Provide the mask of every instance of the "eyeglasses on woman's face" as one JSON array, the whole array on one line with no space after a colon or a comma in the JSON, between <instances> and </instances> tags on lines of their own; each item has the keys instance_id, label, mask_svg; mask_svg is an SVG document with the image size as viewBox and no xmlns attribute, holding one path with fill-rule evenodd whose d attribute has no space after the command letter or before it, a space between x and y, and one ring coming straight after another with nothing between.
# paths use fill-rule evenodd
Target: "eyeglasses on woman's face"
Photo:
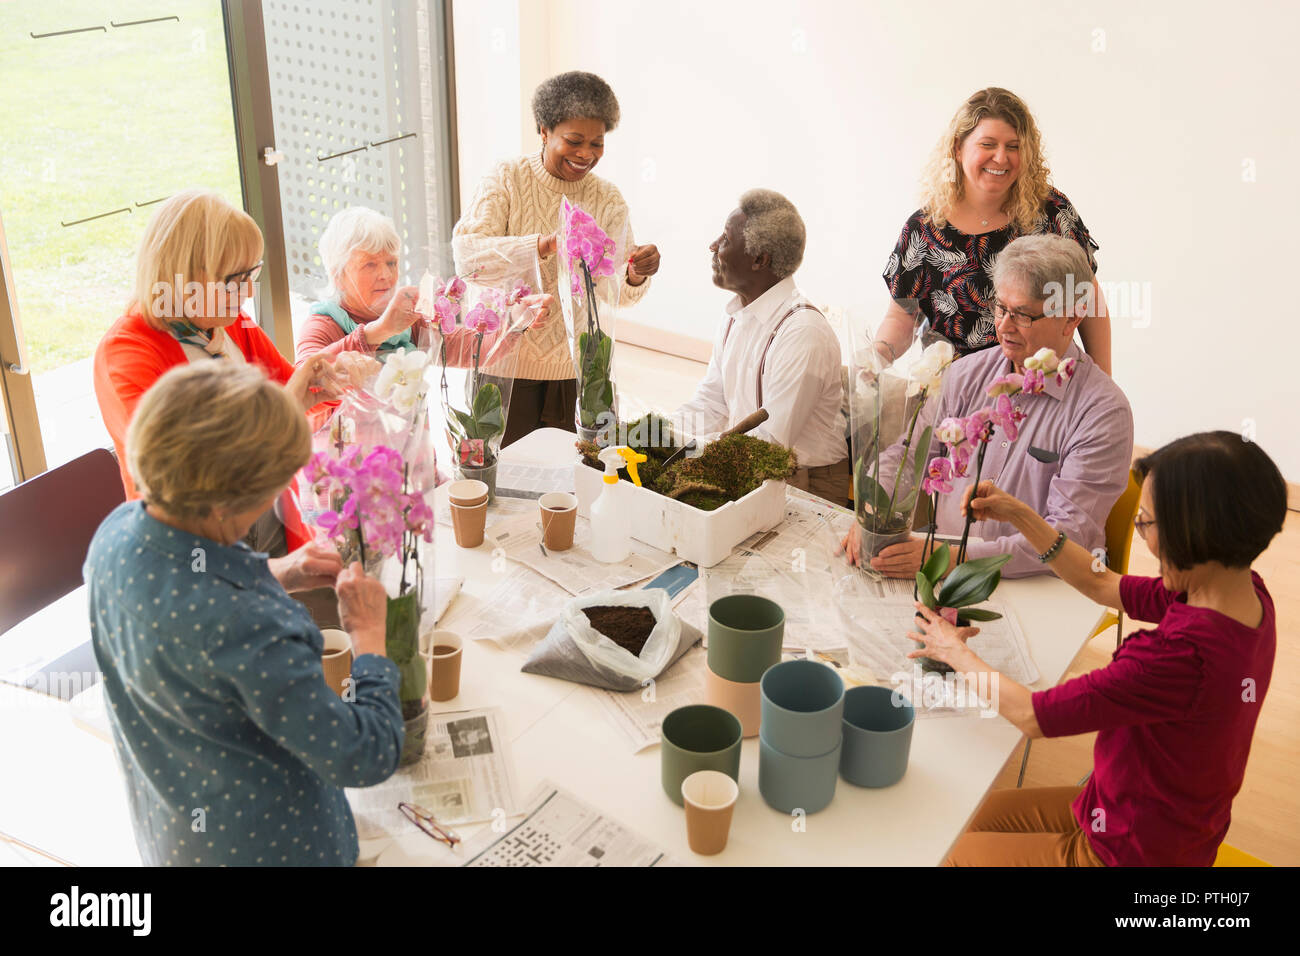
<instances>
[{"instance_id":1,"label":"eyeglasses on woman's face","mask_svg":"<svg viewBox=\"0 0 1300 956\"><path fill-rule=\"evenodd\" d=\"M1135 529L1139 535L1145 539L1147 529L1156 525L1155 519L1144 519L1140 514L1134 516L1133 524Z\"/></svg>"},{"instance_id":2,"label":"eyeglasses on woman's face","mask_svg":"<svg viewBox=\"0 0 1300 956\"><path fill-rule=\"evenodd\" d=\"M1010 308L995 297L991 303L995 322L1001 322L1010 317L1018 328L1029 329L1035 321L1046 317L1046 313L1032 315L1019 310Z\"/></svg>"},{"instance_id":3,"label":"eyeglasses on woman's face","mask_svg":"<svg viewBox=\"0 0 1300 956\"><path fill-rule=\"evenodd\" d=\"M258 263L248 269L235 273L229 275L225 277L225 282L229 283L233 282L240 283L256 281L260 274L264 262L259 261Z\"/></svg>"}]
</instances>

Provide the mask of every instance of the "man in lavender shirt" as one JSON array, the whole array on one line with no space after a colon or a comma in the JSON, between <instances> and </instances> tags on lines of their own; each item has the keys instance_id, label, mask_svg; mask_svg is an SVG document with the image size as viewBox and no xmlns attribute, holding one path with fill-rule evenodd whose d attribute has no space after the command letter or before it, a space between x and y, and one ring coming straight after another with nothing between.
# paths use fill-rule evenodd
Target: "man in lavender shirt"
<instances>
[{"instance_id":1,"label":"man in lavender shirt","mask_svg":"<svg viewBox=\"0 0 1300 956\"><path fill-rule=\"evenodd\" d=\"M993 314L999 345L954 361L946 373L939 399L926 404L917 430L949 417L963 417L992 404L986 390L1002 374L1024 371L1024 361L1045 347L1078 362L1073 379L1060 386L1049 373L1043 394L1014 396L1014 405L1027 416L1014 443L998 428L988 446L982 477L1036 508L1039 514L1075 542L1100 554L1104 548L1106 516L1126 485L1132 456L1133 422L1129 401L1110 377L1073 343L1074 331L1098 301L1094 277L1078 244L1053 234L1016 238L997 258L992 269L995 292ZM1002 569L1004 578L1050 573L1036 551L1011 524L981 520L972 525L968 559L1008 553L1013 557ZM870 563L875 570L890 577L913 578L921 563L923 539L917 538L885 548ZM965 488L973 481L973 460L970 477L953 480L953 492L939 496L938 534L960 536L965 522L960 509ZM894 473L902 454L901 441L882 455L881 475ZM857 564L858 536L856 523L843 544L851 562ZM937 440L929 451L932 458L942 452Z\"/></svg>"}]
</instances>

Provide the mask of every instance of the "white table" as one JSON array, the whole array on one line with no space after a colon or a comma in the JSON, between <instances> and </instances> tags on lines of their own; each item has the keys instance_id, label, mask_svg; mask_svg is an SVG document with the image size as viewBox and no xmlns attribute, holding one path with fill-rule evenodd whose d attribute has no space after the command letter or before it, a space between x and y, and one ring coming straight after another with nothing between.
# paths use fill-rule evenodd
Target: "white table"
<instances>
[{"instance_id":1,"label":"white table","mask_svg":"<svg viewBox=\"0 0 1300 956\"><path fill-rule=\"evenodd\" d=\"M632 754L627 738L610 721L592 689L518 671L523 658L484 643L466 642L460 697L435 707L438 712L499 705L505 712L521 800L546 777L642 833L682 862L703 864L932 865L940 862L1023 737L1004 718L935 718L916 722L908 771L901 783L882 790L859 789L840 780L831 806L807 818L800 833L787 815L767 807L757 790L758 740L745 740L742 749L740 792L727 849L716 857L696 857L687 846L682 811L661 791L659 748ZM13 688L0 688L0 763L7 779L0 789L0 830L79 864L122 865L138 863L122 782L109 744L73 724L68 704ZM1003 582L997 594L1018 616L1045 687L1058 681L1093 629L1100 609L1053 577ZM457 548L449 533L439 534L436 546L438 576L463 575L465 594L483 597L494 584L490 542L473 551ZM574 457L572 433L543 428L503 452L504 461L555 465ZM427 836L413 831L382 854L383 863L448 862L449 854Z\"/></svg>"}]
</instances>

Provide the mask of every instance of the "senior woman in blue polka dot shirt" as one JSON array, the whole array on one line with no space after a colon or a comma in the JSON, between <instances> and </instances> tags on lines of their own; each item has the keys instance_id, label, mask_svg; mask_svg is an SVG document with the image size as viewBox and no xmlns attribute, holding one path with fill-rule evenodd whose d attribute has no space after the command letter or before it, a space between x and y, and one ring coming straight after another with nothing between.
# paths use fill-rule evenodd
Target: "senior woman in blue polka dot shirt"
<instances>
[{"instance_id":1,"label":"senior woman in blue polka dot shirt","mask_svg":"<svg viewBox=\"0 0 1300 956\"><path fill-rule=\"evenodd\" d=\"M310 431L300 407L256 368L206 363L179 367L161 377L140 402L126 438L128 467L144 498L116 508L95 533L84 570L89 587L92 636L142 859L149 865L351 865L358 856L357 830L342 788L377 784L396 770L403 736L397 667L385 657L385 589L355 563L337 578L340 618L354 643L354 700L343 701L323 680L323 638L304 606L291 599L267 568L267 555L251 551L240 539L273 503L311 453Z\"/></svg>"}]
</instances>

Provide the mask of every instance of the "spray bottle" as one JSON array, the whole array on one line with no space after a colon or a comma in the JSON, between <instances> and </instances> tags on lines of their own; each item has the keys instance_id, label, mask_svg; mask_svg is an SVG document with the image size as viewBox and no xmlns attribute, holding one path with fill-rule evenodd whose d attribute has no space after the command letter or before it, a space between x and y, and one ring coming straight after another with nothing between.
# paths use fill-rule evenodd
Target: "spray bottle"
<instances>
[{"instance_id":1,"label":"spray bottle","mask_svg":"<svg viewBox=\"0 0 1300 956\"><path fill-rule=\"evenodd\" d=\"M630 503L622 496L626 489L620 488L619 469L626 465L632 475L636 475L636 464L646 461L646 457L625 446L605 448L598 456L605 468L602 492L592 506L590 514L591 535L590 552L601 563L618 563L629 559L631 548Z\"/></svg>"}]
</instances>

